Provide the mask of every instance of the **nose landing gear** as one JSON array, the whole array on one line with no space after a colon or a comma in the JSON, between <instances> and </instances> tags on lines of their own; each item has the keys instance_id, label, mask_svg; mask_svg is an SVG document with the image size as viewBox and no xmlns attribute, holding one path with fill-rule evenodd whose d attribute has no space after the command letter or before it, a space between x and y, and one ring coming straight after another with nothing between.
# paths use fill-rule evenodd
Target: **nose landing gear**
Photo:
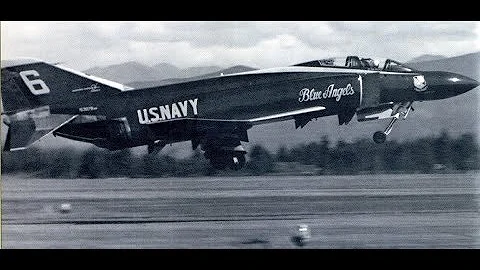
<instances>
[{"instance_id":1,"label":"nose landing gear","mask_svg":"<svg viewBox=\"0 0 480 270\"><path fill-rule=\"evenodd\" d=\"M393 118L388 125L384 131L378 131L374 133L373 138L374 142L378 144L384 143L386 140L387 135L389 135L392 130L395 123L400 117L400 115L404 121L411 109L413 112L414 110L412 106L413 102L408 102L404 104L399 104L395 111L396 113L392 116Z\"/></svg>"},{"instance_id":2,"label":"nose landing gear","mask_svg":"<svg viewBox=\"0 0 480 270\"><path fill-rule=\"evenodd\" d=\"M386 140L387 133L386 135L384 132L378 131L374 133L373 138L374 142L378 144L384 143Z\"/></svg>"}]
</instances>

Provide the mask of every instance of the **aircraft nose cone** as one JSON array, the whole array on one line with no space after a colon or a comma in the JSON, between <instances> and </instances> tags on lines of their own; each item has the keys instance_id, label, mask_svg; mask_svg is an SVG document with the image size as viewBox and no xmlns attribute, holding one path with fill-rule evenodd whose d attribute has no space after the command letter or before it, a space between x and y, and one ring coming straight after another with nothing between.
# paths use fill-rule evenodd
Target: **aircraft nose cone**
<instances>
[{"instance_id":1,"label":"aircraft nose cone","mask_svg":"<svg viewBox=\"0 0 480 270\"><path fill-rule=\"evenodd\" d=\"M439 71L434 72L425 72L425 78L426 82L429 86L429 90L433 91L438 98L442 98L454 96L467 92L475 88L480 85L479 82L469 77L454 73Z\"/></svg>"},{"instance_id":2,"label":"aircraft nose cone","mask_svg":"<svg viewBox=\"0 0 480 270\"><path fill-rule=\"evenodd\" d=\"M447 82L448 80L448 86L451 87L451 90L456 92L460 94L471 90L475 88L480 85L480 83L477 81L471 78L462 75L450 73L446 77Z\"/></svg>"},{"instance_id":3,"label":"aircraft nose cone","mask_svg":"<svg viewBox=\"0 0 480 270\"><path fill-rule=\"evenodd\" d=\"M470 79L469 86L469 88L470 86L472 90L473 89L479 86L480 86L480 82L477 81L473 79L469 78Z\"/></svg>"}]
</instances>

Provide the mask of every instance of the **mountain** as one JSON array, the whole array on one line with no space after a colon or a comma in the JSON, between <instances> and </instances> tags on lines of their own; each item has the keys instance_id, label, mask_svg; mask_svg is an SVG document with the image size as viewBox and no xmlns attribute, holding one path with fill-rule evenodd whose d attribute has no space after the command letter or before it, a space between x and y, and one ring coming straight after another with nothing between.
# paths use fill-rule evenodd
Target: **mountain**
<instances>
[{"instance_id":1,"label":"mountain","mask_svg":"<svg viewBox=\"0 0 480 270\"><path fill-rule=\"evenodd\" d=\"M222 74L226 75L231 74L249 71L256 70L255 68L250 67L241 65L237 65L226 69L218 69L218 71L205 74L192 77L182 78L172 78L160 80L150 81L138 81L129 83L129 86L136 88L144 88L172 84L185 82L203 79L216 77ZM206 70L208 69L203 69Z\"/></svg>"},{"instance_id":2,"label":"mountain","mask_svg":"<svg viewBox=\"0 0 480 270\"><path fill-rule=\"evenodd\" d=\"M222 69L222 67L216 66L205 66L203 67L192 67L181 70L182 74L181 78L185 78L192 77L200 76L206 74L216 72Z\"/></svg>"},{"instance_id":3,"label":"mountain","mask_svg":"<svg viewBox=\"0 0 480 270\"><path fill-rule=\"evenodd\" d=\"M205 74L214 72L223 69L218 66L202 66L192 67L181 69L173 65L166 63L159 63L151 67L158 71L159 77L155 78L154 81L159 81L167 79L178 78L188 78L198 76ZM135 80L130 80L130 82L137 81ZM153 81L151 80L143 80L146 81Z\"/></svg>"},{"instance_id":4,"label":"mountain","mask_svg":"<svg viewBox=\"0 0 480 270\"><path fill-rule=\"evenodd\" d=\"M444 59L447 57L440 55L425 54L412 59L406 63L413 63L420 62L431 61Z\"/></svg>"},{"instance_id":5,"label":"mountain","mask_svg":"<svg viewBox=\"0 0 480 270\"><path fill-rule=\"evenodd\" d=\"M448 71L461 74L475 79L480 81L480 52L476 52L454 57L436 60L426 61L413 63L409 63L408 66L420 70L431 71L435 70L442 71Z\"/></svg>"},{"instance_id":6,"label":"mountain","mask_svg":"<svg viewBox=\"0 0 480 270\"><path fill-rule=\"evenodd\" d=\"M102 67L95 67L84 71L85 73L131 86L131 82L148 82L161 81L173 78L187 78L199 76L221 70L222 68L218 66L206 66L192 67L181 69L169 63L159 63L151 67L137 62L132 61L119 64Z\"/></svg>"},{"instance_id":7,"label":"mountain","mask_svg":"<svg viewBox=\"0 0 480 270\"><path fill-rule=\"evenodd\" d=\"M258 70L257 68L253 68L248 66L241 65L237 65L226 69L220 70L216 74L220 73L225 75L238 73L251 71L254 70ZM213 75L214 74L207 74L205 76Z\"/></svg>"},{"instance_id":8,"label":"mountain","mask_svg":"<svg viewBox=\"0 0 480 270\"><path fill-rule=\"evenodd\" d=\"M177 67L173 65L166 63L160 63L153 66L151 67L157 71L158 75L157 77L152 80L160 80L170 78L175 78L179 76L180 73L181 75L181 70ZM128 82L137 81L132 79ZM147 79L144 81L149 81L152 79Z\"/></svg>"},{"instance_id":9,"label":"mountain","mask_svg":"<svg viewBox=\"0 0 480 270\"><path fill-rule=\"evenodd\" d=\"M156 69L134 61L103 67L94 67L83 72L92 75L110 80L124 84L126 84L132 81L143 80L154 80L158 79L161 73Z\"/></svg>"}]
</instances>

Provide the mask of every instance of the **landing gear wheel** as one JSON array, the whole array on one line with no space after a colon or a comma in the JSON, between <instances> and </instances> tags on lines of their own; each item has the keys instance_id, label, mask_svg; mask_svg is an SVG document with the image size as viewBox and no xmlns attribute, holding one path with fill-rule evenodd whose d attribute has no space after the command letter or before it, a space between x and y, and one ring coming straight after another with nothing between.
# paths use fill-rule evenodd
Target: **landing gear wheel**
<instances>
[{"instance_id":1,"label":"landing gear wheel","mask_svg":"<svg viewBox=\"0 0 480 270\"><path fill-rule=\"evenodd\" d=\"M245 155L247 153L241 144L242 142L231 139L222 140L214 141L210 143L207 142L201 145L205 158L210 160L211 166L218 170L230 169L235 170L239 170L245 165L246 161Z\"/></svg>"},{"instance_id":2,"label":"landing gear wheel","mask_svg":"<svg viewBox=\"0 0 480 270\"><path fill-rule=\"evenodd\" d=\"M218 170L223 170L227 168L234 170L240 170L246 164L245 152L231 152L217 151L209 152L206 154L206 158L209 159L213 167Z\"/></svg>"},{"instance_id":3,"label":"landing gear wheel","mask_svg":"<svg viewBox=\"0 0 480 270\"><path fill-rule=\"evenodd\" d=\"M373 138L374 142L378 144L381 144L385 142L386 140L386 136L387 136L384 132L378 131L374 133Z\"/></svg>"},{"instance_id":4,"label":"landing gear wheel","mask_svg":"<svg viewBox=\"0 0 480 270\"><path fill-rule=\"evenodd\" d=\"M235 153L231 158L231 162L230 166L232 170L239 170L244 166L246 161L244 153Z\"/></svg>"}]
</instances>

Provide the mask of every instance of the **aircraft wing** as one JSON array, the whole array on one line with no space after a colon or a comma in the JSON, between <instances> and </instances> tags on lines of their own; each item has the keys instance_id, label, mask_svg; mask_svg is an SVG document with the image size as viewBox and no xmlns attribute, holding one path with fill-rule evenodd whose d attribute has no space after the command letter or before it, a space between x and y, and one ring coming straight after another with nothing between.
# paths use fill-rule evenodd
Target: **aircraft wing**
<instances>
[{"instance_id":1,"label":"aircraft wing","mask_svg":"<svg viewBox=\"0 0 480 270\"><path fill-rule=\"evenodd\" d=\"M217 119L203 118L179 118L154 122L147 123L147 125L154 125L166 123L177 122L190 122L203 123L207 125L230 125L234 123L238 123L244 125L255 125L286 120L289 119L311 115L313 113L322 111L327 108L320 106L316 106L277 114L270 115L254 118L243 120Z\"/></svg>"},{"instance_id":2,"label":"aircraft wing","mask_svg":"<svg viewBox=\"0 0 480 270\"><path fill-rule=\"evenodd\" d=\"M180 118L157 122L148 123L152 131L156 133L156 135L166 135L170 136L174 135L182 137L184 136L191 137L200 137L204 138L222 140L226 139L237 140L248 142L247 130L255 125L291 119L296 119L296 126L298 121L305 121L304 118L309 120L319 112L325 110L325 107L317 106L308 108L281 113L243 120L216 119L196 118Z\"/></svg>"},{"instance_id":3,"label":"aircraft wing","mask_svg":"<svg viewBox=\"0 0 480 270\"><path fill-rule=\"evenodd\" d=\"M227 120L211 119L189 118L183 118L181 119L175 119L159 122L149 124L151 130L155 133L155 137L166 137L187 138L204 138L220 140L227 139L231 139L248 142L247 130L253 126L251 122L243 120Z\"/></svg>"}]
</instances>

